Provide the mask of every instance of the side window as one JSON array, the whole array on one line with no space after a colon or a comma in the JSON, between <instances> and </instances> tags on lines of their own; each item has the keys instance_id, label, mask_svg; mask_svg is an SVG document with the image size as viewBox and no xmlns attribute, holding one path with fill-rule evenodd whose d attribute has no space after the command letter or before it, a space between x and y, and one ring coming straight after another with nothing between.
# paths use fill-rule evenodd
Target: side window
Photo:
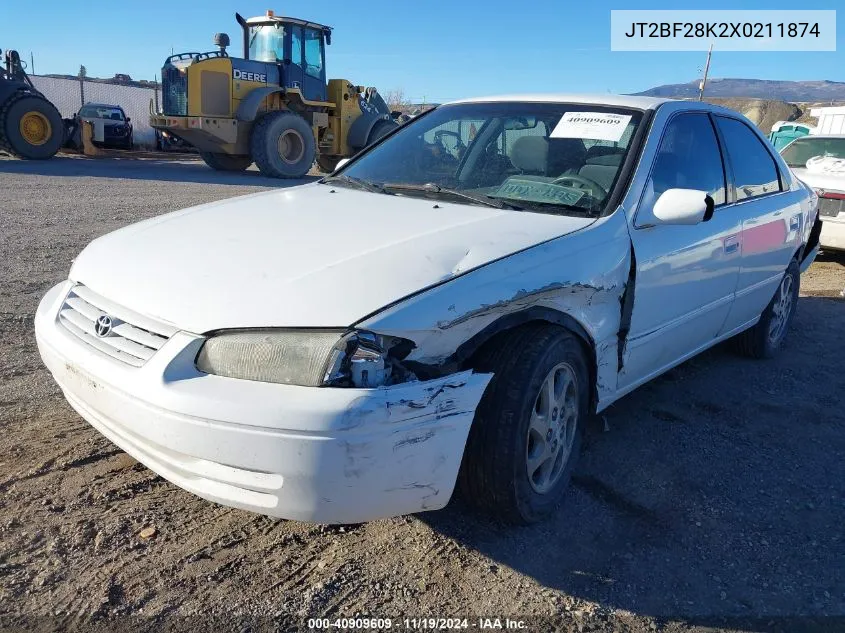
<instances>
[{"instance_id":1,"label":"side window","mask_svg":"<svg viewBox=\"0 0 845 633\"><path fill-rule=\"evenodd\" d=\"M667 190L672 188L693 189L705 191L712 197L716 205L724 204L726 200L726 188L724 167L715 131L706 113L683 113L671 119L666 129L653 166L650 183L654 193L654 200Z\"/></svg>"},{"instance_id":2,"label":"side window","mask_svg":"<svg viewBox=\"0 0 845 633\"><path fill-rule=\"evenodd\" d=\"M323 65L322 54L322 36L321 32L311 29L305 29L305 70L308 75L317 78L321 78Z\"/></svg>"},{"instance_id":3,"label":"side window","mask_svg":"<svg viewBox=\"0 0 845 633\"><path fill-rule=\"evenodd\" d=\"M776 164L772 156L754 132L744 123L735 119L717 116L716 120L725 143L727 153L730 159L738 201L765 194L779 191L781 187Z\"/></svg>"},{"instance_id":4,"label":"side window","mask_svg":"<svg viewBox=\"0 0 845 633\"><path fill-rule=\"evenodd\" d=\"M302 65L302 28L298 26L291 26L291 63L300 66Z\"/></svg>"}]
</instances>

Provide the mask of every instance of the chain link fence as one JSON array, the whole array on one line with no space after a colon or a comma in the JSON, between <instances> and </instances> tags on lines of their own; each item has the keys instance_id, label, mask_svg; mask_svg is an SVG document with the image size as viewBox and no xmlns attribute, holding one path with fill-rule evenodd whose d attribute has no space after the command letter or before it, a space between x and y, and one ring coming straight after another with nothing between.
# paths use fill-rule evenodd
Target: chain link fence
<instances>
[{"instance_id":1,"label":"chain link fence","mask_svg":"<svg viewBox=\"0 0 845 633\"><path fill-rule=\"evenodd\" d=\"M71 118L86 103L101 103L121 106L131 121L135 146L152 149L156 143L155 131L149 126L149 105L151 100L160 104L161 96L160 89L95 82L84 80L30 75L32 82L39 91L56 106L63 118Z\"/></svg>"}]
</instances>

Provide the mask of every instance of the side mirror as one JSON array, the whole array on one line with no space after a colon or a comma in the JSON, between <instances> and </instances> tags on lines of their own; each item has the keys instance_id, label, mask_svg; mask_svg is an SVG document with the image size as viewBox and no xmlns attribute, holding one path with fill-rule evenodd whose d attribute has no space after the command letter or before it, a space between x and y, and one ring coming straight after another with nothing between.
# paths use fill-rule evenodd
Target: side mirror
<instances>
[{"instance_id":1,"label":"side mirror","mask_svg":"<svg viewBox=\"0 0 845 633\"><path fill-rule=\"evenodd\" d=\"M713 198L707 192L699 190L674 188L666 191L660 196L654 205L652 213L656 220L662 224L694 225L712 218L715 206Z\"/></svg>"},{"instance_id":2,"label":"side mirror","mask_svg":"<svg viewBox=\"0 0 845 633\"><path fill-rule=\"evenodd\" d=\"M127 123L131 122L131 118L130 117L126 117L125 122Z\"/></svg>"},{"instance_id":3,"label":"side mirror","mask_svg":"<svg viewBox=\"0 0 845 633\"><path fill-rule=\"evenodd\" d=\"M350 160L349 158L343 158L338 161L336 165L335 170L336 171L338 170L347 164Z\"/></svg>"}]
</instances>

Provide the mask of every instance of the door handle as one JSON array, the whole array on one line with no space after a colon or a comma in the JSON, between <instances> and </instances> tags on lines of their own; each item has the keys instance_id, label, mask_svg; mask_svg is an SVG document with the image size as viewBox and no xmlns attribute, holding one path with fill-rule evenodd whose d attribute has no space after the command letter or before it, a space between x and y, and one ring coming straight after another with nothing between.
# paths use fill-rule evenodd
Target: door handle
<instances>
[{"instance_id":1,"label":"door handle","mask_svg":"<svg viewBox=\"0 0 845 633\"><path fill-rule=\"evenodd\" d=\"M740 243L738 235L732 235L724 239L724 250L726 254L731 254L737 251L739 247Z\"/></svg>"}]
</instances>

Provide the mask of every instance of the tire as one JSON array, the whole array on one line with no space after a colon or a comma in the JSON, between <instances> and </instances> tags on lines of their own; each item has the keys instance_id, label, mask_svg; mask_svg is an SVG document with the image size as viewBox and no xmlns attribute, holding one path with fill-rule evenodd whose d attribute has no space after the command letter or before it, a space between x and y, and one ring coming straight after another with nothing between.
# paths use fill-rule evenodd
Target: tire
<instances>
[{"instance_id":1,"label":"tire","mask_svg":"<svg viewBox=\"0 0 845 633\"><path fill-rule=\"evenodd\" d=\"M371 145L387 134L400 126L395 121L389 120L379 120L373 127L368 135L367 146Z\"/></svg>"},{"instance_id":2,"label":"tire","mask_svg":"<svg viewBox=\"0 0 845 633\"><path fill-rule=\"evenodd\" d=\"M259 169L263 175L276 178L300 178L306 175L314 163L316 152L316 145L312 128L303 118L294 113L285 111L267 113L254 125L250 143L252 155Z\"/></svg>"},{"instance_id":3,"label":"tire","mask_svg":"<svg viewBox=\"0 0 845 633\"><path fill-rule=\"evenodd\" d=\"M558 506L566 489L579 452L589 406L589 369L584 349L580 341L565 328L537 322L505 333L484 347L473 363L475 371L495 373L477 409L464 454L458 485L462 496L469 505L510 523L530 524L548 517ZM560 388L568 395L559 404L569 405L558 409L540 394L541 388L552 374L561 378ZM535 469L529 460L529 452L539 454L543 446L553 447L559 436L557 454L560 458ZM541 409L546 411L545 420L554 419L559 435L550 428L540 443L536 427L542 418L536 414ZM543 467L548 467L549 480L542 486ZM569 424L561 424L564 410L569 410Z\"/></svg>"},{"instance_id":4,"label":"tire","mask_svg":"<svg viewBox=\"0 0 845 633\"><path fill-rule=\"evenodd\" d=\"M64 141L64 123L58 110L41 95L25 92L21 92L6 101L0 110L0 150L22 159L39 160L50 158L56 154Z\"/></svg>"},{"instance_id":5,"label":"tire","mask_svg":"<svg viewBox=\"0 0 845 633\"><path fill-rule=\"evenodd\" d=\"M323 156L324 155L318 155L316 159L319 168L324 172L329 173L333 172L336 168L338 163L341 159L340 158Z\"/></svg>"},{"instance_id":6,"label":"tire","mask_svg":"<svg viewBox=\"0 0 845 633\"><path fill-rule=\"evenodd\" d=\"M219 171L245 171L253 162L250 156L224 154L200 151L200 156L207 165L212 168Z\"/></svg>"},{"instance_id":7,"label":"tire","mask_svg":"<svg viewBox=\"0 0 845 633\"><path fill-rule=\"evenodd\" d=\"M760 359L771 358L777 355L783 345L796 310L798 299L800 283L800 271L798 261L793 259L790 263L771 301L761 315L760 319L756 325L734 337L735 346L738 352L745 356ZM785 309L785 315L780 317Z\"/></svg>"}]
</instances>

